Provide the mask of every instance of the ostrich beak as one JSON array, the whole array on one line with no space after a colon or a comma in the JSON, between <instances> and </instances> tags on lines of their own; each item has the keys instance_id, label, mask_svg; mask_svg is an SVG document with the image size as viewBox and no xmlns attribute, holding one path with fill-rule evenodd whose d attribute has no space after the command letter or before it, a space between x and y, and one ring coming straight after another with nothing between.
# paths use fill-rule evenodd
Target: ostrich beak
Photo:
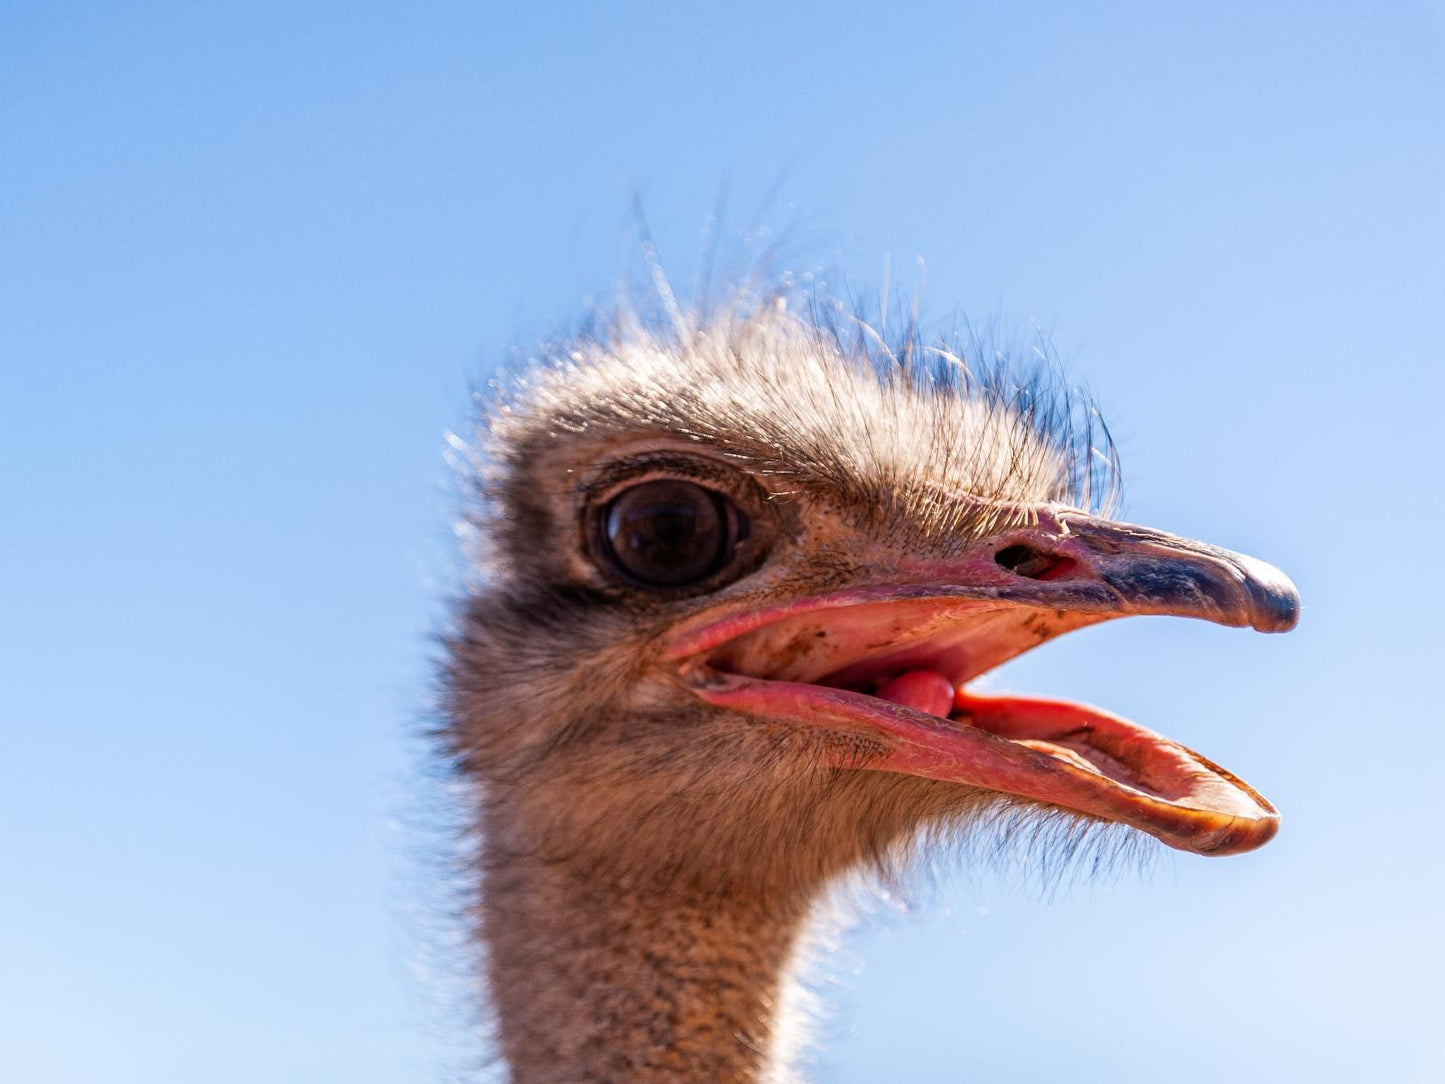
<instances>
[{"instance_id":1,"label":"ostrich beak","mask_svg":"<svg viewBox=\"0 0 1445 1084\"><path fill-rule=\"evenodd\" d=\"M1285 574L1254 558L1154 530L1054 508L1032 509L1027 525L996 531L944 561L895 554L886 578L768 608L706 614L676 630L668 651L690 689L706 702L764 720L823 729L837 735L835 769L901 772L994 790L1136 827L1179 849L1216 856L1250 850L1271 840L1280 825L1275 807L1239 778L1177 742L1098 708L1067 701L973 693L967 683L1036 645L1077 628L1128 615L1173 615L1270 632L1288 631L1298 621L1299 595Z\"/></svg>"}]
</instances>

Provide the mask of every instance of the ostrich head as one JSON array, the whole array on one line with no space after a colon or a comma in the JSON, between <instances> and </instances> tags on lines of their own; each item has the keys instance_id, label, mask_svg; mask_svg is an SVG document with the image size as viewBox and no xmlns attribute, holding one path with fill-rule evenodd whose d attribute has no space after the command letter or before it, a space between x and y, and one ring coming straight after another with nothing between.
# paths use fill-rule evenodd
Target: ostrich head
<instances>
[{"instance_id":1,"label":"ostrich head","mask_svg":"<svg viewBox=\"0 0 1445 1084\"><path fill-rule=\"evenodd\" d=\"M1088 513L1089 454L1038 396L947 353L888 347L774 303L659 333L633 324L569 345L501 397L485 432L483 585L468 599L450 648L448 748L476 790L485 891L482 916L505 1045L517 1070L531 1046L569 1046L521 1023L519 1017L565 1011L597 985L639 983L670 1022L652 1044L677 1049L689 1009L664 989L677 968L627 970L625 950L567 994L543 942L564 944L575 962L598 915L645 944L662 916L687 911L691 930L674 950L704 972L706 916L747 913L726 938L740 943L774 920L785 933L723 968L728 990L764 956L788 955L791 934L823 887L843 872L887 861L928 828L960 827L1003 810L1128 825L1179 849L1218 856L1263 845L1278 829L1276 810L1240 779L1168 738L1104 711L1074 703L973 692L969 683L1022 652L1071 630L1129 614L1179 615L1276 632L1294 625L1298 601L1291 583L1271 566L1224 550ZM619 1075L650 1063L636 1020ZM746 1006L737 1027L764 1045L771 1023Z\"/></svg>"}]
</instances>

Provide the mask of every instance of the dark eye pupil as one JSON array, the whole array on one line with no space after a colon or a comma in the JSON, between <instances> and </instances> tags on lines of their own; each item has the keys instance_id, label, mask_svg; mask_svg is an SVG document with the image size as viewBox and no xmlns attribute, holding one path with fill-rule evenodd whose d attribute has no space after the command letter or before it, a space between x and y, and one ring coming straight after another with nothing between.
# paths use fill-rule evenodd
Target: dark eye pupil
<instances>
[{"instance_id":1,"label":"dark eye pupil","mask_svg":"<svg viewBox=\"0 0 1445 1084\"><path fill-rule=\"evenodd\" d=\"M687 481L659 480L641 484L619 495L608 507L603 526L608 547L615 562L625 574L648 585L674 587L694 583L711 575L725 563L735 537L735 518L721 496Z\"/></svg>"}]
</instances>

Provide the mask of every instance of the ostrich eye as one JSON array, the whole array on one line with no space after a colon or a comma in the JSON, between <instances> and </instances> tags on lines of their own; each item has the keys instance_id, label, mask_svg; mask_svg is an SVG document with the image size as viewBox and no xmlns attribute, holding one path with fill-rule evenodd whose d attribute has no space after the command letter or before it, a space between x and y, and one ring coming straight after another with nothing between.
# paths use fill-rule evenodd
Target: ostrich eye
<instances>
[{"instance_id":1,"label":"ostrich eye","mask_svg":"<svg viewBox=\"0 0 1445 1084\"><path fill-rule=\"evenodd\" d=\"M673 588L696 584L722 569L732 556L736 543L747 534L746 517L722 495L690 482L676 480L654 480L637 485L614 498L604 511L602 528L605 556L628 578L648 586Z\"/></svg>"}]
</instances>

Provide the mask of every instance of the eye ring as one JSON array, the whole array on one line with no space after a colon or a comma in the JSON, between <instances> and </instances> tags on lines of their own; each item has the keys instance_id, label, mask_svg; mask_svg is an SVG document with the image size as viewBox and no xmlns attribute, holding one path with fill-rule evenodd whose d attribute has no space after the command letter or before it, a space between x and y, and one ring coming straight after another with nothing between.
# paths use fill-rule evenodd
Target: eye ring
<instances>
[{"instance_id":1,"label":"eye ring","mask_svg":"<svg viewBox=\"0 0 1445 1084\"><path fill-rule=\"evenodd\" d=\"M712 580L733 562L739 543L749 538L751 524L746 514L726 495L692 481L676 478L655 478L627 488L610 499L600 511L596 527L600 553L613 572L632 583L649 588L672 590L695 587Z\"/></svg>"}]
</instances>

